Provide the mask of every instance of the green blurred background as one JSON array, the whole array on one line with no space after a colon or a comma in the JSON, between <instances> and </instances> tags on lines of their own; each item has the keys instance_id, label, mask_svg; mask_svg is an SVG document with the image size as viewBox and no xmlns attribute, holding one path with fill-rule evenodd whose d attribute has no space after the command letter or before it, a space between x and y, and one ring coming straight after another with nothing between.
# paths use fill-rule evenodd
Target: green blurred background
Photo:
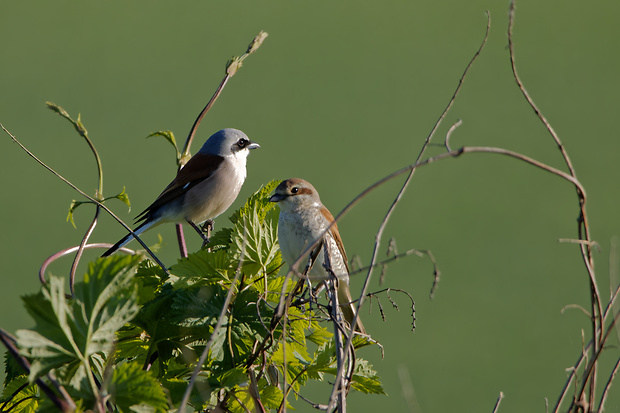
<instances>
[{"instance_id":1,"label":"green blurred background","mask_svg":"<svg viewBox=\"0 0 620 413\"><path fill-rule=\"evenodd\" d=\"M160 1L44 1L0 2L0 121L40 158L90 194L96 187L96 172L91 154L67 122L44 107L51 100L83 120L103 159L106 196L114 195L125 186L134 205L131 213L119 202L108 203L127 222L151 202L175 174L173 151L162 139L144 140L154 130L172 130L181 142L222 77L226 59L241 53L260 29L270 33L262 48L247 60L200 127L194 152L211 133L224 127L240 128L263 147L250 155L247 180L234 209L262 184L277 178L302 177L315 184L325 204L335 213L375 180L414 161L425 138L451 96L466 65L482 40L486 24L485 10L491 10L491 36L434 142L440 143L451 124L461 118L464 124L452 135L452 146L485 145L509 148L563 169L561 155L516 88L509 65L507 43L508 1L241 1L168 2ZM582 347L582 328L589 338L588 320L579 310L560 311L568 304L588 305L589 287L577 246L558 242L560 238L576 238L578 203L573 187L558 178L506 157L473 154L420 169L386 229L381 251L393 236L400 252L412 248L431 249L443 274L434 300L429 299L433 271L428 259L411 257L390 265L383 287L376 272L370 289L401 288L414 295L418 328L412 333L407 298L394 292L399 312L381 295L387 321L382 321L376 304L362 313L368 330L385 348L384 359L376 348L364 349L360 355L370 360L381 376L388 396L350 395L349 411L491 411L500 391L505 393L500 412L545 411L545 397L553 405ZM588 192L588 209L593 237L600 245L595 267L604 297L608 298L610 274L617 284L615 237L620 234L618 177L619 140L617 130L620 61L618 54L620 2L542 1L517 3L515 39L519 71L529 91L561 137ZM37 271L42 261L55 251L77 244L93 213L87 206L77 210L75 230L64 218L75 193L34 162L4 135L0 142L0 169L3 191L0 327L9 331L32 326L19 297L38 290ZM374 192L341 221L341 230L348 252L368 264L378 226L402 182L402 177ZM145 237L151 244L160 232L166 241L161 257L171 265L178 256L172 224ZM115 242L125 231L108 217L102 217L92 241ZM607 381L609 366L619 357L616 336L604 358L601 381ZM316 402L326 403L326 387L315 386L308 395ZM620 411L620 392L616 383L607 411ZM52 265L53 274L68 274L69 258ZM299 400L296 411L315 411ZM361 288L362 278L353 278L354 289ZM215 227L228 224L222 216ZM199 241L190 236L193 250ZM441 153L437 145L428 154Z\"/></svg>"}]
</instances>

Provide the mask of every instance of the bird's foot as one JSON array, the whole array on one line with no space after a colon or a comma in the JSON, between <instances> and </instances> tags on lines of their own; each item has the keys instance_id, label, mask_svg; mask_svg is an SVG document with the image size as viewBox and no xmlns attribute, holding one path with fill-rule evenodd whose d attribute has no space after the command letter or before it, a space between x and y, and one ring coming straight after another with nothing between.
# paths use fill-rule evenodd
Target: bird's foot
<instances>
[{"instance_id":1,"label":"bird's foot","mask_svg":"<svg viewBox=\"0 0 620 413\"><path fill-rule=\"evenodd\" d=\"M214 222L212 219L208 219L208 220L204 222L201 228L202 233L203 243L202 247L204 247L209 243L211 238L211 234L214 228Z\"/></svg>"}]
</instances>

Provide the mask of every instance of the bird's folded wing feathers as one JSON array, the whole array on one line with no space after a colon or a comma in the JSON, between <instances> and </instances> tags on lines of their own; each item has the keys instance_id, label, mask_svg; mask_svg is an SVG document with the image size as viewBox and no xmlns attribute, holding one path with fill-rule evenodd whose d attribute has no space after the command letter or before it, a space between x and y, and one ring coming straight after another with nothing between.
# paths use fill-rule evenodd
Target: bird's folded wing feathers
<instances>
[{"instance_id":1,"label":"bird's folded wing feathers","mask_svg":"<svg viewBox=\"0 0 620 413\"><path fill-rule=\"evenodd\" d=\"M136 217L136 221L140 221L146 219L150 213L154 212L159 208L174 199L181 196L194 186L206 180L210 179L221 165L225 158L216 155L202 154L198 153L192 157L188 163L178 172L175 178L162 192L154 202Z\"/></svg>"},{"instance_id":2,"label":"bird's folded wing feathers","mask_svg":"<svg viewBox=\"0 0 620 413\"><path fill-rule=\"evenodd\" d=\"M334 239L342 257L346 268L347 273L350 273L349 265L348 260L344 246L338 230L337 224L334 224L331 228L329 232ZM330 225L333 221L334 223L334 218L327 208L321 208L321 213L327 220Z\"/></svg>"}]
</instances>

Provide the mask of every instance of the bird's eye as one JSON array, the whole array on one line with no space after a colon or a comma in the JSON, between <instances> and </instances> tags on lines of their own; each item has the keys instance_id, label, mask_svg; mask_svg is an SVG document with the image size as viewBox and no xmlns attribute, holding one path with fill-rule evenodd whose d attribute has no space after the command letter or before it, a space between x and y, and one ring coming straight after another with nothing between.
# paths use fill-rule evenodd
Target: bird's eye
<instances>
[{"instance_id":1,"label":"bird's eye","mask_svg":"<svg viewBox=\"0 0 620 413\"><path fill-rule=\"evenodd\" d=\"M298 193L299 189L298 187L294 187L292 188L291 189L291 193L294 194Z\"/></svg>"},{"instance_id":2,"label":"bird's eye","mask_svg":"<svg viewBox=\"0 0 620 413\"><path fill-rule=\"evenodd\" d=\"M242 138L238 140L237 144L240 148L244 148L249 144L249 140L244 138Z\"/></svg>"}]
</instances>

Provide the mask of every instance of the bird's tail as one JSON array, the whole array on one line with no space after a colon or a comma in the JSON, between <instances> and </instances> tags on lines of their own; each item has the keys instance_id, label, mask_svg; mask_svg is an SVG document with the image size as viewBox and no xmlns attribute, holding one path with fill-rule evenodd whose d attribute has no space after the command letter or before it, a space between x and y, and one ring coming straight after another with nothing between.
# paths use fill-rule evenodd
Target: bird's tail
<instances>
[{"instance_id":1,"label":"bird's tail","mask_svg":"<svg viewBox=\"0 0 620 413\"><path fill-rule=\"evenodd\" d=\"M135 237L130 233L129 233L101 255L101 257L106 257L112 254L117 250L125 245ZM135 235L139 235L148 229L153 226L153 222L145 222L139 226L133 231Z\"/></svg>"},{"instance_id":2,"label":"bird's tail","mask_svg":"<svg viewBox=\"0 0 620 413\"><path fill-rule=\"evenodd\" d=\"M345 320L350 324L351 324L355 316L355 312L356 304L352 302L352 297L350 293L349 286L347 280L343 279L339 279L338 288L338 298L343 314ZM357 322L354 330L360 332L358 333L366 334L366 332L360 317L358 316Z\"/></svg>"}]
</instances>

